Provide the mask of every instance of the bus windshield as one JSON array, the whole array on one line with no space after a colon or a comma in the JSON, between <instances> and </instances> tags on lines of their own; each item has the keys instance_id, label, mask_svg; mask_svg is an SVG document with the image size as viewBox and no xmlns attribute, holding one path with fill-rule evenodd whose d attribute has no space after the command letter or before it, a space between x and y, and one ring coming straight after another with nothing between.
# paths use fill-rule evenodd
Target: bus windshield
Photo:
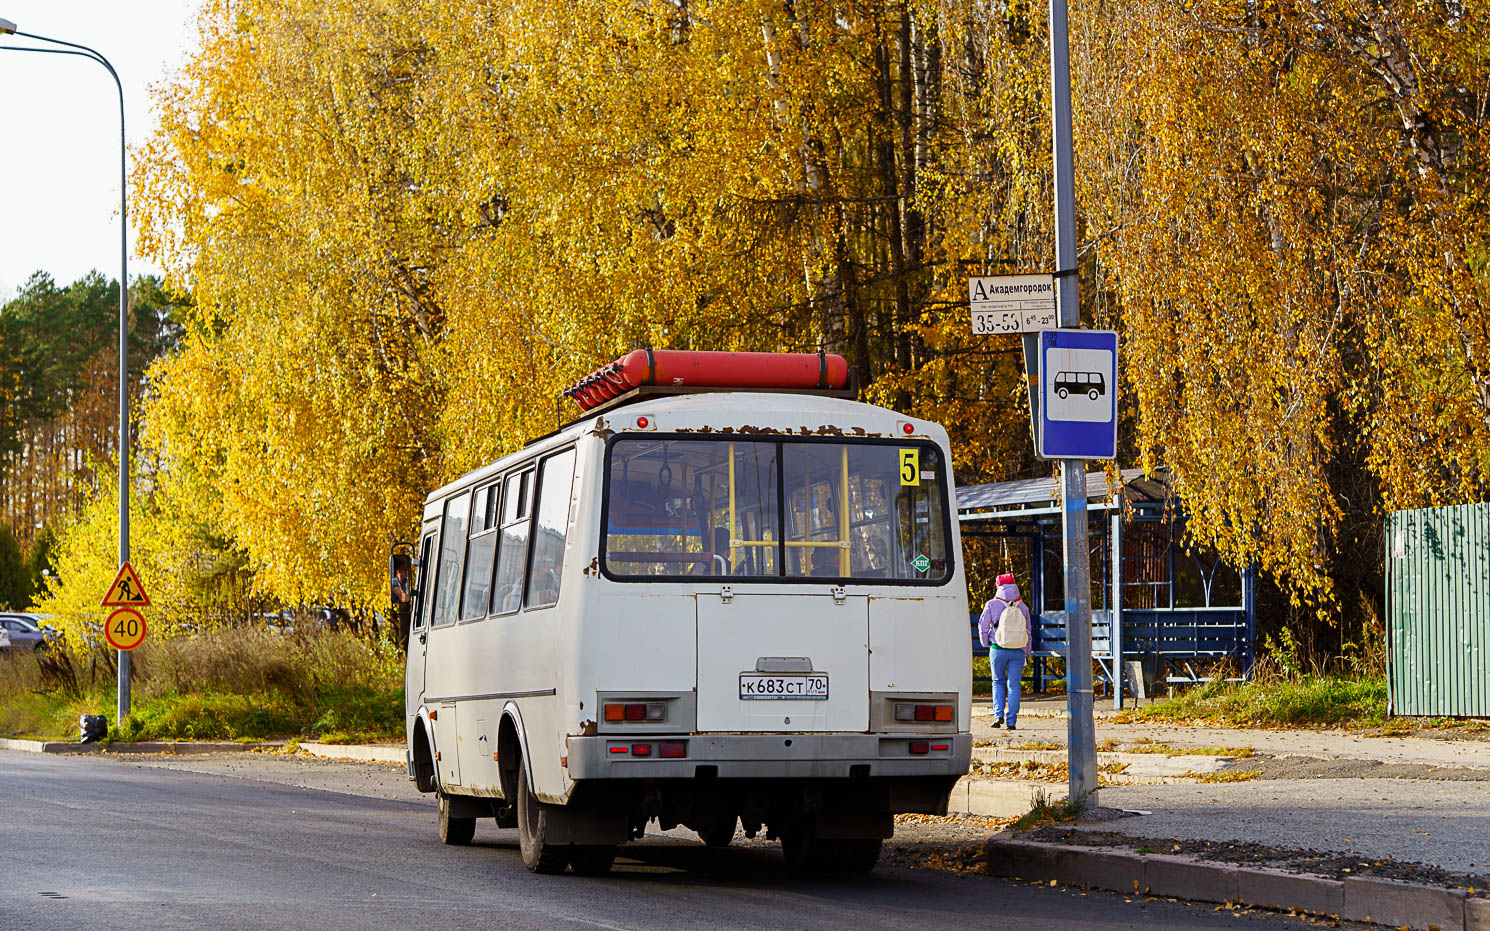
<instances>
[{"instance_id":1,"label":"bus windshield","mask_svg":"<svg viewBox=\"0 0 1490 931\"><path fill-rule=\"evenodd\" d=\"M928 443L900 442L642 437L616 437L609 446L603 560L607 575L634 580L700 576L919 584L946 582L952 570L948 544L947 470L937 447Z\"/></svg>"}]
</instances>

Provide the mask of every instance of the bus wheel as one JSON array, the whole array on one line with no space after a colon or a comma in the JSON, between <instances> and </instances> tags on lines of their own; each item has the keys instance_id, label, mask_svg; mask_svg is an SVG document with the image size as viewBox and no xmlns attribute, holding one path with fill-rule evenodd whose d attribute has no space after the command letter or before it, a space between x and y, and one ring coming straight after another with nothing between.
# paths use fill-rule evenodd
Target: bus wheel
<instances>
[{"instance_id":1,"label":"bus wheel","mask_svg":"<svg viewBox=\"0 0 1490 931\"><path fill-rule=\"evenodd\" d=\"M449 797L442 791L438 795L437 814L439 836L442 842L448 845L467 845L471 843L474 835L476 818L460 818L451 816L451 803Z\"/></svg>"},{"instance_id":2,"label":"bus wheel","mask_svg":"<svg viewBox=\"0 0 1490 931\"><path fill-rule=\"evenodd\" d=\"M570 861L575 874L589 876L597 876L606 874L611 870L617 851L615 845L594 845L572 847Z\"/></svg>"},{"instance_id":3,"label":"bus wheel","mask_svg":"<svg viewBox=\"0 0 1490 931\"><path fill-rule=\"evenodd\" d=\"M727 819L722 817L709 826L696 829L702 843L712 847L727 847L733 839L736 831L737 819L734 815L730 815Z\"/></svg>"},{"instance_id":4,"label":"bus wheel","mask_svg":"<svg viewBox=\"0 0 1490 931\"><path fill-rule=\"evenodd\" d=\"M544 805L533 796L519 759L517 778L517 815L520 853L523 863L532 873L562 873L568 863L569 854L567 849L545 843L546 832L542 809Z\"/></svg>"},{"instance_id":5,"label":"bus wheel","mask_svg":"<svg viewBox=\"0 0 1490 931\"><path fill-rule=\"evenodd\" d=\"M815 873L825 872L837 868L839 842L817 837L811 821L780 834L783 856L787 867L794 872Z\"/></svg>"},{"instance_id":6,"label":"bus wheel","mask_svg":"<svg viewBox=\"0 0 1490 931\"><path fill-rule=\"evenodd\" d=\"M852 839L838 841L838 870L849 873L867 873L873 870L881 853L883 841L877 838L870 839Z\"/></svg>"}]
</instances>

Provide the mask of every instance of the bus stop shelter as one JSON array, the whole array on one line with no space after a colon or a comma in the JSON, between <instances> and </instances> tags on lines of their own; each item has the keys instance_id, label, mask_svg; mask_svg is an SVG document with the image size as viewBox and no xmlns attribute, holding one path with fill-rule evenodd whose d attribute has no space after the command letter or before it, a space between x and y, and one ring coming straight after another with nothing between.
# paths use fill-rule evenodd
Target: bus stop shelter
<instances>
[{"instance_id":1,"label":"bus stop shelter","mask_svg":"<svg viewBox=\"0 0 1490 931\"><path fill-rule=\"evenodd\" d=\"M1254 654L1254 572L1225 564L1215 553L1187 542L1183 504L1172 494L1166 473L1147 475L1140 469L1121 470L1115 483L1103 472L1087 474L1092 597L1092 656L1100 667L1100 678L1111 686L1115 707L1122 707L1125 678L1138 673L1143 681L1127 681L1135 697L1157 682L1192 683L1217 678L1250 678ZM957 513L963 538L992 541L1000 571L1012 571L1019 580L1032 611L1033 678L1038 691L1054 674L1051 661L1065 657L1066 628L1061 510L1055 477L957 487Z\"/></svg>"}]
</instances>

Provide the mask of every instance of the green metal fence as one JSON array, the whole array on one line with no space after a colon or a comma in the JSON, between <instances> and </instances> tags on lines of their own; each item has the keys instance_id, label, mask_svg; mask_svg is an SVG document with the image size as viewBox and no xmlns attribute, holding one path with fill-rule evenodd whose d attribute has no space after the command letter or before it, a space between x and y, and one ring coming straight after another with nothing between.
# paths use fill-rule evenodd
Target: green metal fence
<instances>
[{"instance_id":1,"label":"green metal fence","mask_svg":"<svg viewBox=\"0 0 1490 931\"><path fill-rule=\"evenodd\" d=\"M1390 710L1397 715L1490 716L1490 504L1467 505L1394 512L1387 519L1387 594Z\"/></svg>"}]
</instances>

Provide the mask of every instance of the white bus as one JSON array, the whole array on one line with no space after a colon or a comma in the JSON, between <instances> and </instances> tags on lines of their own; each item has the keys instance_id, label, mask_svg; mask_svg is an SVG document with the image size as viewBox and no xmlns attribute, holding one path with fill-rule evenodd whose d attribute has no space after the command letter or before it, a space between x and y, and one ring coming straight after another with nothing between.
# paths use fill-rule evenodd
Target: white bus
<instances>
[{"instance_id":1,"label":"white bus","mask_svg":"<svg viewBox=\"0 0 1490 931\"><path fill-rule=\"evenodd\" d=\"M523 862L534 872L598 873L610 869L618 844L641 837L648 823L688 827L713 846L765 829L797 868L871 870L899 812L945 813L950 790L970 766L970 638L946 432L937 425L832 396L752 392L668 394L594 413L430 494L424 508L406 673L407 771L420 790L437 794L439 834L446 844L469 844L478 817L518 829Z\"/></svg>"}]
</instances>

